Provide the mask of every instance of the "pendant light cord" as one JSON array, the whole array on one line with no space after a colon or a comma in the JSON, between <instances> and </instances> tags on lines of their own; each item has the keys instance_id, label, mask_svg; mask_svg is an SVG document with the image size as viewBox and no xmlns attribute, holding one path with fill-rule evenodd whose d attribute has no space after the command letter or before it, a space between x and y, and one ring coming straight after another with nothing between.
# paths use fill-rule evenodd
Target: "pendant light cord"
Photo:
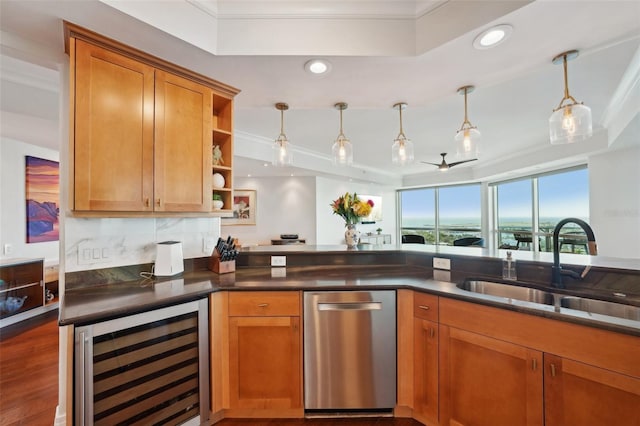
<instances>
[{"instance_id":1,"label":"pendant light cord","mask_svg":"<svg viewBox=\"0 0 640 426\"><path fill-rule=\"evenodd\" d=\"M563 103L566 101L572 101L573 103L567 106L578 104L583 104L576 101L570 94L568 84L568 74L567 57L566 53L563 57L563 64L564 86L564 96L560 102L558 106L554 111L556 111L564 107Z\"/></svg>"},{"instance_id":2,"label":"pendant light cord","mask_svg":"<svg viewBox=\"0 0 640 426\"><path fill-rule=\"evenodd\" d=\"M462 124L460 129L457 131L461 131L475 128L469 120L468 117L468 110L467 97L468 91L470 87L468 86L465 87L458 90L463 90L464 98L464 120ZM473 87L470 88L473 89ZM467 127L464 126L466 125Z\"/></svg>"},{"instance_id":3,"label":"pendant light cord","mask_svg":"<svg viewBox=\"0 0 640 426\"><path fill-rule=\"evenodd\" d=\"M402 136L402 139L406 139L406 137L403 131L402 116L402 112L403 106L401 103L398 107L399 111L400 123L400 131L397 139L400 140Z\"/></svg>"},{"instance_id":4,"label":"pendant light cord","mask_svg":"<svg viewBox=\"0 0 640 426\"><path fill-rule=\"evenodd\" d=\"M284 127L283 123L284 119L283 117L284 115L284 111L282 108L281 110L281 130L280 135L284 137L286 140L286 135L284 133Z\"/></svg>"},{"instance_id":5,"label":"pendant light cord","mask_svg":"<svg viewBox=\"0 0 640 426\"><path fill-rule=\"evenodd\" d=\"M346 138L343 132L343 112L344 108L342 107L339 108L340 114L340 126L338 138L338 141L342 144L344 139L346 139Z\"/></svg>"}]
</instances>

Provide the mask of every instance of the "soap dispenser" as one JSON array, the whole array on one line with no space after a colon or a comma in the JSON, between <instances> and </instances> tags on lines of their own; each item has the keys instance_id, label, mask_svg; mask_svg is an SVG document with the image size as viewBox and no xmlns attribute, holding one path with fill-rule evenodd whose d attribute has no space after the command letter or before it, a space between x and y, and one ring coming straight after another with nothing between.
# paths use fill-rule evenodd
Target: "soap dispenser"
<instances>
[{"instance_id":1,"label":"soap dispenser","mask_svg":"<svg viewBox=\"0 0 640 426\"><path fill-rule=\"evenodd\" d=\"M512 252L507 250L507 257L503 261L502 278L506 280L517 280L516 269L516 260L512 256Z\"/></svg>"}]
</instances>

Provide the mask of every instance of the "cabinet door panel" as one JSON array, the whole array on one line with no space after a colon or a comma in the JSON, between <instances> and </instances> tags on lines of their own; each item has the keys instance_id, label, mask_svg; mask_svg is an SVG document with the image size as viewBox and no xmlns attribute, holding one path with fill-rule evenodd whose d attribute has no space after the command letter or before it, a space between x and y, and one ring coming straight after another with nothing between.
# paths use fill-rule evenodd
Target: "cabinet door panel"
<instances>
[{"instance_id":1,"label":"cabinet door panel","mask_svg":"<svg viewBox=\"0 0 640 426\"><path fill-rule=\"evenodd\" d=\"M153 191L153 143L154 71L152 67L77 39L76 44L74 140L74 210L131 211L150 211L152 207L149 201Z\"/></svg>"},{"instance_id":2,"label":"cabinet door panel","mask_svg":"<svg viewBox=\"0 0 640 426\"><path fill-rule=\"evenodd\" d=\"M156 74L155 143L155 158L154 167L155 171L154 206L155 211L184 211L195 212L209 211L211 207L212 127L212 93L211 89L181 77L158 70Z\"/></svg>"},{"instance_id":3,"label":"cabinet door panel","mask_svg":"<svg viewBox=\"0 0 640 426\"><path fill-rule=\"evenodd\" d=\"M230 408L283 409L301 407L301 354L299 317L230 317L229 322L229 330Z\"/></svg>"},{"instance_id":4,"label":"cabinet door panel","mask_svg":"<svg viewBox=\"0 0 640 426\"><path fill-rule=\"evenodd\" d=\"M438 337L438 324L430 321L424 320L416 317L414 320L414 410L437 425L438 419Z\"/></svg>"},{"instance_id":5,"label":"cabinet door panel","mask_svg":"<svg viewBox=\"0 0 640 426\"><path fill-rule=\"evenodd\" d=\"M441 419L443 425L476 425L480 426L543 425L542 390L542 353L507 342L441 325L440 356L442 368L441 409Z\"/></svg>"},{"instance_id":6,"label":"cabinet door panel","mask_svg":"<svg viewBox=\"0 0 640 426\"><path fill-rule=\"evenodd\" d=\"M619 424L640 426L640 379L548 354L544 356L546 376L545 381L545 399L546 415L545 424L549 426L560 426L570 424L587 426L615 425Z\"/></svg>"}]
</instances>

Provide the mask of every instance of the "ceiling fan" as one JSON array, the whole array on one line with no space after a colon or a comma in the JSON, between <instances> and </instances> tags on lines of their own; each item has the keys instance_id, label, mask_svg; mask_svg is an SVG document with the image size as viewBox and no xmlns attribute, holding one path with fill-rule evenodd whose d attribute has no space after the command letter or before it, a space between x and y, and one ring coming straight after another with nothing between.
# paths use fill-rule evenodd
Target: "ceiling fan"
<instances>
[{"instance_id":1,"label":"ceiling fan","mask_svg":"<svg viewBox=\"0 0 640 426\"><path fill-rule=\"evenodd\" d=\"M429 164L437 166L440 171L446 171L450 168L460 164L466 163L471 161L475 161L478 159L472 159L454 162L452 163L447 163L444 157L448 154L446 153L441 153L442 158L442 162L438 164L429 162L422 161L422 163Z\"/></svg>"}]
</instances>

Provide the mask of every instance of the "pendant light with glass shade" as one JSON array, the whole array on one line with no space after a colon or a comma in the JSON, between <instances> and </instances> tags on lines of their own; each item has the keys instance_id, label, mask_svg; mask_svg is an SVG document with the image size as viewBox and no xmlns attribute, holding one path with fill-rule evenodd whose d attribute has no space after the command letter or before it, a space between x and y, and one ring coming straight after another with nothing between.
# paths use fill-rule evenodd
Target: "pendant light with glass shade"
<instances>
[{"instance_id":1,"label":"pendant light with glass shade","mask_svg":"<svg viewBox=\"0 0 640 426\"><path fill-rule=\"evenodd\" d=\"M481 134L476 127L472 125L468 118L467 107L467 94L474 91L475 87L471 85L461 87L457 91L458 94L464 95L464 120L461 127L457 132L455 136L455 139L457 147L457 155L461 158L474 158L478 157Z\"/></svg>"},{"instance_id":2,"label":"pendant light with glass shade","mask_svg":"<svg viewBox=\"0 0 640 426\"><path fill-rule=\"evenodd\" d=\"M401 102L393 105L393 107L399 109L400 130L392 146L392 163L395 165L402 165L411 164L414 160L414 152L413 143L408 139L406 137L403 131L402 118L402 110L408 107L406 103Z\"/></svg>"},{"instance_id":3,"label":"pendant light with glass shade","mask_svg":"<svg viewBox=\"0 0 640 426\"><path fill-rule=\"evenodd\" d=\"M578 142L586 139L592 136L592 123L591 110L581 102L579 103L569 94L567 70L567 61L576 58L579 53L576 49L561 53L552 59L553 64L557 64L562 63L564 72L564 96L560 102L559 106L555 109L549 119L550 139L551 144L561 144Z\"/></svg>"},{"instance_id":4,"label":"pendant light with glass shade","mask_svg":"<svg viewBox=\"0 0 640 426\"><path fill-rule=\"evenodd\" d=\"M351 142L345 136L343 132L342 119L343 111L348 107L347 103L339 102L333 106L340 111L340 127L339 134L332 147L333 165L344 166L352 165L353 161L353 148Z\"/></svg>"},{"instance_id":5,"label":"pendant light with glass shade","mask_svg":"<svg viewBox=\"0 0 640 426\"><path fill-rule=\"evenodd\" d=\"M273 150L272 165L277 166L287 166L292 164L293 160L293 154L290 142L284 132L283 120L284 122L284 111L289 109L288 104L284 103L276 103L275 106L281 113L281 126L280 133L273 145Z\"/></svg>"}]
</instances>

